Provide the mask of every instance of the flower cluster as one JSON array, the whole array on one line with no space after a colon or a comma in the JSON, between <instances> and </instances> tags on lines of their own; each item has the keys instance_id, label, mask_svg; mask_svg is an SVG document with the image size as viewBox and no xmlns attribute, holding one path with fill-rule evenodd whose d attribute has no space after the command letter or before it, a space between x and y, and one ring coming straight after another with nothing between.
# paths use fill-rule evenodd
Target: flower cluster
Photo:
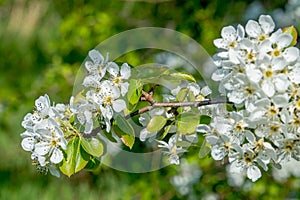
<instances>
[{"instance_id":1,"label":"flower cluster","mask_svg":"<svg viewBox=\"0 0 300 200\"><path fill-rule=\"evenodd\" d=\"M86 61L85 64L88 74L83 81L84 90L75 97L71 97L69 105L59 104L51 105L48 95L41 96L35 102L35 109L33 113L28 113L24 118L22 124L26 131L21 134L22 140L21 145L24 150L32 153L31 157L34 164L40 172L48 173L48 171L55 176L60 176L58 168L58 164L62 162L64 158L63 151L67 149L68 138L79 137L83 134L90 134L94 128L102 125L106 125L106 130L110 132L111 120L115 113L118 113L126 109L126 104L122 97L127 93L129 83L127 81L131 74L130 68L126 63L119 67L116 63L105 61L102 55L96 50L92 50L88 53L91 60Z\"/></svg>"},{"instance_id":2,"label":"flower cluster","mask_svg":"<svg viewBox=\"0 0 300 200\"><path fill-rule=\"evenodd\" d=\"M242 173L246 172L248 178L255 181L261 177L260 167L267 171L269 164L280 165L291 159L300 160L300 92L299 88L300 84L300 68L299 49L293 46L295 39L292 34L293 30L291 26L288 30L280 29L274 31L275 25L271 17L267 15L260 15L258 22L250 19L245 27L238 25L236 29L232 26L224 27L221 32L222 38L216 39L214 43L221 51L213 57L218 68L212 75L212 79L216 81L220 81L220 93L228 98L229 102L233 103L233 111L229 110L222 111L222 115L217 112L213 115L211 125L199 125L196 131L206 133L206 141L211 145L212 157L216 160L221 160L228 156L231 167L231 172Z\"/></svg>"},{"instance_id":3,"label":"flower cluster","mask_svg":"<svg viewBox=\"0 0 300 200\"><path fill-rule=\"evenodd\" d=\"M67 111L68 109L65 105L59 104L51 107L50 102L48 95L45 95L38 98L35 102L35 111L32 113L28 113L23 119L22 126L27 130L21 134L22 140L21 145L24 150L32 153L31 158L39 171L45 173L49 170L51 174L58 177L60 175L58 170L56 164L60 163L63 159L63 154L62 150L65 150L67 146L67 142L62 131L61 126L62 115L68 117Z\"/></svg>"},{"instance_id":4,"label":"flower cluster","mask_svg":"<svg viewBox=\"0 0 300 200\"><path fill-rule=\"evenodd\" d=\"M181 133L178 129L178 123L174 121L176 121L177 110L173 110L169 108L165 109L157 108L153 110L148 114L142 115L139 117L141 125L145 126L149 123L150 119L156 116L165 116L168 120L173 121L170 125L164 128L164 130L173 135L169 138L168 143L162 140L158 140L158 147L162 148L162 152L169 157L170 164L174 164L179 165L180 161L179 156L183 153L188 151L187 149L194 143L198 143L198 136L195 132L193 133L185 134ZM186 102L192 100L196 101L200 101L207 100L207 98L212 92L208 86L200 87L197 83L184 81L176 87L170 91L170 94L165 94L163 97L165 102L172 102L177 101L180 95L181 102ZM158 132L149 132L146 128L141 131L140 136L141 141L145 141L145 138L150 137L155 137ZM190 112L192 108L188 106L182 108L181 114ZM198 111L195 112L201 112L201 108L194 108ZM184 90L185 95L182 94ZM196 119L199 116L195 116Z\"/></svg>"},{"instance_id":5,"label":"flower cluster","mask_svg":"<svg viewBox=\"0 0 300 200\"><path fill-rule=\"evenodd\" d=\"M128 90L129 83L127 82L129 77L131 76L131 70L127 63L125 63L120 67L114 62L109 62L103 57L99 51L95 50L92 50L88 53L91 60L85 61L85 66L88 72L88 73L84 80L82 85L86 87L86 93L84 98L80 98L73 104L77 109L77 117L80 123L85 126L84 133L88 134L92 132L94 126L93 122L96 117L100 118L100 122L103 119L105 122L107 132L109 132L111 127L111 122L110 122L113 117L114 113L119 113L126 109L126 103L122 98L127 94Z\"/></svg>"}]
</instances>

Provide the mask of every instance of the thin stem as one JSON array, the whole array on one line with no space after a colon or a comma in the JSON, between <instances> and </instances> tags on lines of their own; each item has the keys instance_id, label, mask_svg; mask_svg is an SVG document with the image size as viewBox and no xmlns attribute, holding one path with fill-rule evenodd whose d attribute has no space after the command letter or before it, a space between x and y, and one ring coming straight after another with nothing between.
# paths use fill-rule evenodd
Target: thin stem
<instances>
[{"instance_id":1,"label":"thin stem","mask_svg":"<svg viewBox=\"0 0 300 200\"><path fill-rule=\"evenodd\" d=\"M200 101L186 102L156 102L153 98L152 96L153 94L145 92L146 91L142 90L143 97L142 99L147 101L152 105L144 107L125 116L125 119L128 119L136 115L144 113L158 107L171 107L175 108L180 107L186 107L190 106L197 107L208 105L219 104L224 103L228 103L227 99L223 99L207 100Z\"/></svg>"}]
</instances>

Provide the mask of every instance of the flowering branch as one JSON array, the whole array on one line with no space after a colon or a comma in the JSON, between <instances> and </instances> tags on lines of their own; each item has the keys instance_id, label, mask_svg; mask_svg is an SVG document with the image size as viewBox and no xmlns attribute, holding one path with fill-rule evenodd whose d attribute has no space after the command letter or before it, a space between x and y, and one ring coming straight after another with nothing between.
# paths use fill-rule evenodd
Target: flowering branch
<instances>
[{"instance_id":1,"label":"flowering branch","mask_svg":"<svg viewBox=\"0 0 300 200\"><path fill-rule=\"evenodd\" d=\"M229 103L227 99L221 99L223 98L212 100L206 99L202 101L181 102L156 102L153 98L153 94L149 93L145 92L147 91L142 90L143 97L141 99L148 101L152 105L144 107L125 116L125 119L128 119L136 115L144 113L151 110L155 108L162 107L170 107L174 108L183 107L188 107L190 106L197 107L215 104Z\"/></svg>"}]
</instances>

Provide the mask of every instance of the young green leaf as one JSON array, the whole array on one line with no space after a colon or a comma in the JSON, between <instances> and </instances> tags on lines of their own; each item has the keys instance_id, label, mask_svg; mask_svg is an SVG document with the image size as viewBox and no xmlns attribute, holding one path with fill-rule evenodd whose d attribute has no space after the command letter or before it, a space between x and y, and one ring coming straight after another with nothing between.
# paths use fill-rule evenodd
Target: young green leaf
<instances>
[{"instance_id":1,"label":"young green leaf","mask_svg":"<svg viewBox=\"0 0 300 200\"><path fill-rule=\"evenodd\" d=\"M185 101L183 100L187 97L189 90L186 88L182 88L178 93L176 97L177 101L180 102Z\"/></svg>"},{"instance_id":2,"label":"young green leaf","mask_svg":"<svg viewBox=\"0 0 300 200\"><path fill-rule=\"evenodd\" d=\"M161 116L154 116L149 122L147 126L147 131L151 132L155 132L158 131L163 128L167 121L167 119L165 117Z\"/></svg>"},{"instance_id":3,"label":"young green leaf","mask_svg":"<svg viewBox=\"0 0 300 200\"><path fill-rule=\"evenodd\" d=\"M199 151L199 154L198 155L200 159L205 158L208 154L210 152L210 148L208 142L207 144L206 140L204 140Z\"/></svg>"},{"instance_id":4,"label":"young green leaf","mask_svg":"<svg viewBox=\"0 0 300 200\"><path fill-rule=\"evenodd\" d=\"M177 73L172 73L169 75L177 79L185 80L193 82L196 82L195 78L191 75L183 72L175 72Z\"/></svg>"},{"instance_id":5,"label":"young green leaf","mask_svg":"<svg viewBox=\"0 0 300 200\"><path fill-rule=\"evenodd\" d=\"M81 145L85 151L91 155L96 157L100 157L103 153L103 145L99 139L95 138L82 138L81 143Z\"/></svg>"},{"instance_id":6,"label":"young green leaf","mask_svg":"<svg viewBox=\"0 0 300 200\"><path fill-rule=\"evenodd\" d=\"M89 170L94 170L98 168L100 164L100 162L97 158L91 157L84 169Z\"/></svg>"},{"instance_id":7,"label":"young green leaf","mask_svg":"<svg viewBox=\"0 0 300 200\"><path fill-rule=\"evenodd\" d=\"M80 144L81 140L79 138L75 138L70 140L67 146L67 150L64 152L67 154L67 158L63 160L63 162L61 166L60 167L61 172L69 177L75 173L79 171L85 167L88 162L89 158L89 155L82 149Z\"/></svg>"},{"instance_id":8,"label":"young green leaf","mask_svg":"<svg viewBox=\"0 0 300 200\"><path fill-rule=\"evenodd\" d=\"M138 103L138 102L140 98L142 89L142 85L139 80L137 80L131 79L129 83L128 91L127 96L129 103L134 105L134 104Z\"/></svg>"},{"instance_id":9,"label":"young green leaf","mask_svg":"<svg viewBox=\"0 0 300 200\"><path fill-rule=\"evenodd\" d=\"M179 116L178 117L178 131L183 134L191 134L195 132L197 126L199 125L200 119L199 115L197 115L190 113L184 113Z\"/></svg>"},{"instance_id":10,"label":"young green leaf","mask_svg":"<svg viewBox=\"0 0 300 200\"><path fill-rule=\"evenodd\" d=\"M118 115L115 119L115 124L113 125L113 129L118 136L119 137L120 137L123 143L131 149L133 145L135 140L135 136L133 127L132 126L125 118L120 115Z\"/></svg>"}]
</instances>

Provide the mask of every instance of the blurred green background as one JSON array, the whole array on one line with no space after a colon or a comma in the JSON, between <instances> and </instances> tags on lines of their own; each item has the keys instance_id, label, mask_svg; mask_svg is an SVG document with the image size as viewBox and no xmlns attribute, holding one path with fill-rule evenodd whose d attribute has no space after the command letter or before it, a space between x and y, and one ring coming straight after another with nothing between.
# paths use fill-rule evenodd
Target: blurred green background
<instances>
[{"instance_id":1,"label":"blurred green background","mask_svg":"<svg viewBox=\"0 0 300 200\"><path fill-rule=\"evenodd\" d=\"M142 174L133 174L121 172L103 166L96 172L81 172L69 178L65 177L57 178L48 175L44 176L37 173L31 163L30 154L22 150L20 144L21 140L20 135L24 130L21 126L21 122L25 114L32 111L35 99L39 96L47 93L53 102L68 102L71 95L74 81L77 72L88 51L104 40L118 33L132 28L150 26L170 28L185 33L197 41L212 55L216 50L212 43L214 39L220 37L220 31L223 26L240 23L244 25L249 18L257 19L260 12L271 14L276 10L285 11L287 0L268 0L262 1L240 0L141 0L134 1L104 0L98 1L72 0L0 0L0 156L0 199L122 199L281 199L300 199L299 184L299 179L292 177L281 182L275 181L272 177L270 172L263 174L263 178L253 184L247 181L241 186L231 186L226 175L225 167L221 163L213 162L211 158L198 159L198 149L192 149L187 155L188 162L198 169L200 174L188 186L190 192L183 192L172 184L172 177L184 174L179 166L170 166L158 171ZM143 64L138 51L122 58L132 65Z\"/></svg>"}]
</instances>

